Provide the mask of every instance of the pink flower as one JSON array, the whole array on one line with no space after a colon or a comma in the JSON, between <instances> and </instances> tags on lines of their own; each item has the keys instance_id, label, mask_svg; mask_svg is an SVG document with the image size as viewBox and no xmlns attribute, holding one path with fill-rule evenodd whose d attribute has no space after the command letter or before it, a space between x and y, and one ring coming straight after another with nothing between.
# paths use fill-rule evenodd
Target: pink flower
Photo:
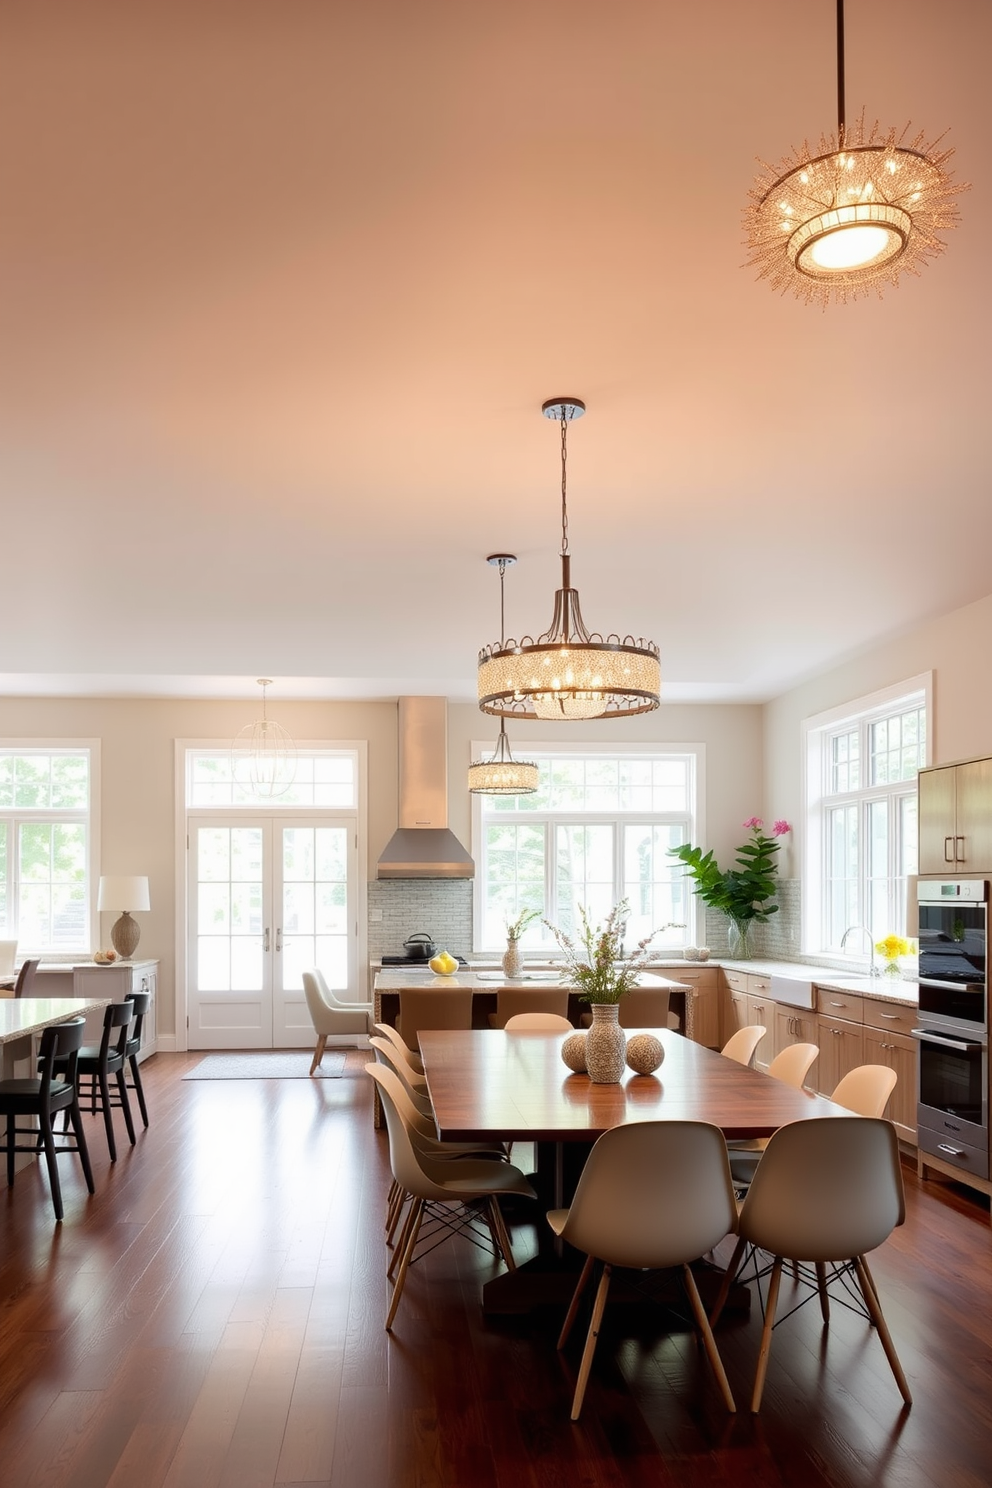
<instances>
[{"instance_id":1,"label":"pink flower","mask_svg":"<svg viewBox=\"0 0 992 1488\"><path fill-rule=\"evenodd\" d=\"M763 824L763 819L754 816L742 822L742 826L747 829L760 830Z\"/></svg>"},{"instance_id":2,"label":"pink flower","mask_svg":"<svg viewBox=\"0 0 992 1488\"><path fill-rule=\"evenodd\" d=\"M773 828L773 836L781 836L791 832L791 826L785 819L775 820Z\"/></svg>"}]
</instances>

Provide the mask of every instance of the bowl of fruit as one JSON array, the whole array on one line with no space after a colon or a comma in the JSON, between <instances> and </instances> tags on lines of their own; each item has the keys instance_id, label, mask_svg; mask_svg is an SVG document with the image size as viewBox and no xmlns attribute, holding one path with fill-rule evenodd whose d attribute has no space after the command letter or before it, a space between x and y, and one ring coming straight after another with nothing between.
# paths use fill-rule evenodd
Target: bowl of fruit
<instances>
[{"instance_id":1,"label":"bowl of fruit","mask_svg":"<svg viewBox=\"0 0 992 1488\"><path fill-rule=\"evenodd\" d=\"M109 965L115 962L117 958L117 953L113 950L100 950L93 953L93 961L99 965Z\"/></svg>"},{"instance_id":2,"label":"bowl of fruit","mask_svg":"<svg viewBox=\"0 0 992 1488\"><path fill-rule=\"evenodd\" d=\"M458 969L458 961L446 951L442 951L430 958L428 964L431 971L438 975L445 976L452 976Z\"/></svg>"}]
</instances>

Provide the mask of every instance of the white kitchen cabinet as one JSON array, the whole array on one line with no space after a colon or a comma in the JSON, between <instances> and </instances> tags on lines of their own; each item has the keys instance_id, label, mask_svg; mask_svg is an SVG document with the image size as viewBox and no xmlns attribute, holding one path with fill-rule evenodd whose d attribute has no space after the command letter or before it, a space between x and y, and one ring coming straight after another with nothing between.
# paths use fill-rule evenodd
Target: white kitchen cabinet
<instances>
[{"instance_id":1,"label":"white kitchen cabinet","mask_svg":"<svg viewBox=\"0 0 992 1488\"><path fill-rule=\"evenodd\" d=\"M94 963L78 963L72 969L73 995L106 997L113 1002L120 1002L131 992L150 994L149 1009L144 1022L139 1063L154 1054L157 1048L157 982L159 962L151 959L128 962L117 962L105 967ZM103 1026L102 1010L88 1015L86 1023L86 1043L99 1043Z\"/></svg>"}]
</instances>

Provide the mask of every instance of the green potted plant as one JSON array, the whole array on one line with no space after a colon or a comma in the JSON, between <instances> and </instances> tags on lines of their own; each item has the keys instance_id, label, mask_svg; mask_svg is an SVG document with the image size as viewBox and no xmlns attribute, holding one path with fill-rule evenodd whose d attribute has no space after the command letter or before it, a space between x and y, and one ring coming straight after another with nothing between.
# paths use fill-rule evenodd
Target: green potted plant
<instances>
[{"instance_id":1,"label":"green potted plant","mask_svg":"<svg viewBox=\"0 0 992 1488\"><path fill-rule=\"evenodd\" d=\"M704 853L700 848L687 844L668 850L684 863L698 895L704 903L724 913L730 922L730 952L743 960L751 955L750 933L754 923L766 923L779 907L772 899L777 887L778 857L782 837L792 830L788 821L779 820L774 823L771 836L764 832L762 818L751 817L742 824L752 835L737 849L735 869L721 870L712 851Z\"/></svg>"}]
</instances>

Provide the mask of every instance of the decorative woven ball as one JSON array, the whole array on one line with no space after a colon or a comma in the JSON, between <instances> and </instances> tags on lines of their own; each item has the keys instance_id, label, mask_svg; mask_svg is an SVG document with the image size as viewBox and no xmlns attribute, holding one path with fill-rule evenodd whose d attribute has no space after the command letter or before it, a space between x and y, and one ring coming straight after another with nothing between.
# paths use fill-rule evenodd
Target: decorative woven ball
<instances>
[{"instance_id":1,"label":"decorative woven ball","mask_svg":"<svg viewBox=\"0 0 992 1488\"><path fill-rule=\"evenodd\" d=\"M561 1050L561 1057L568 1068L576 1073L585 1073L587 1069L586 1060L586 1032L577 1032L570 1035L564 1040Z\"/></svg>"},{"instance_id":2,"label":"decorative woven ball","mask_svg":"<svg viewBox=\"0 0 992 1488\"><path fill-rule=\"evenodd\" d=\"M628 1039L626 1050L626 1061L631 1070L638 1074L647 1075L659 1068L665 1058L665 1050L660 1040L648 1033L640 1033Z\"/></svg>"}]
</instances>

